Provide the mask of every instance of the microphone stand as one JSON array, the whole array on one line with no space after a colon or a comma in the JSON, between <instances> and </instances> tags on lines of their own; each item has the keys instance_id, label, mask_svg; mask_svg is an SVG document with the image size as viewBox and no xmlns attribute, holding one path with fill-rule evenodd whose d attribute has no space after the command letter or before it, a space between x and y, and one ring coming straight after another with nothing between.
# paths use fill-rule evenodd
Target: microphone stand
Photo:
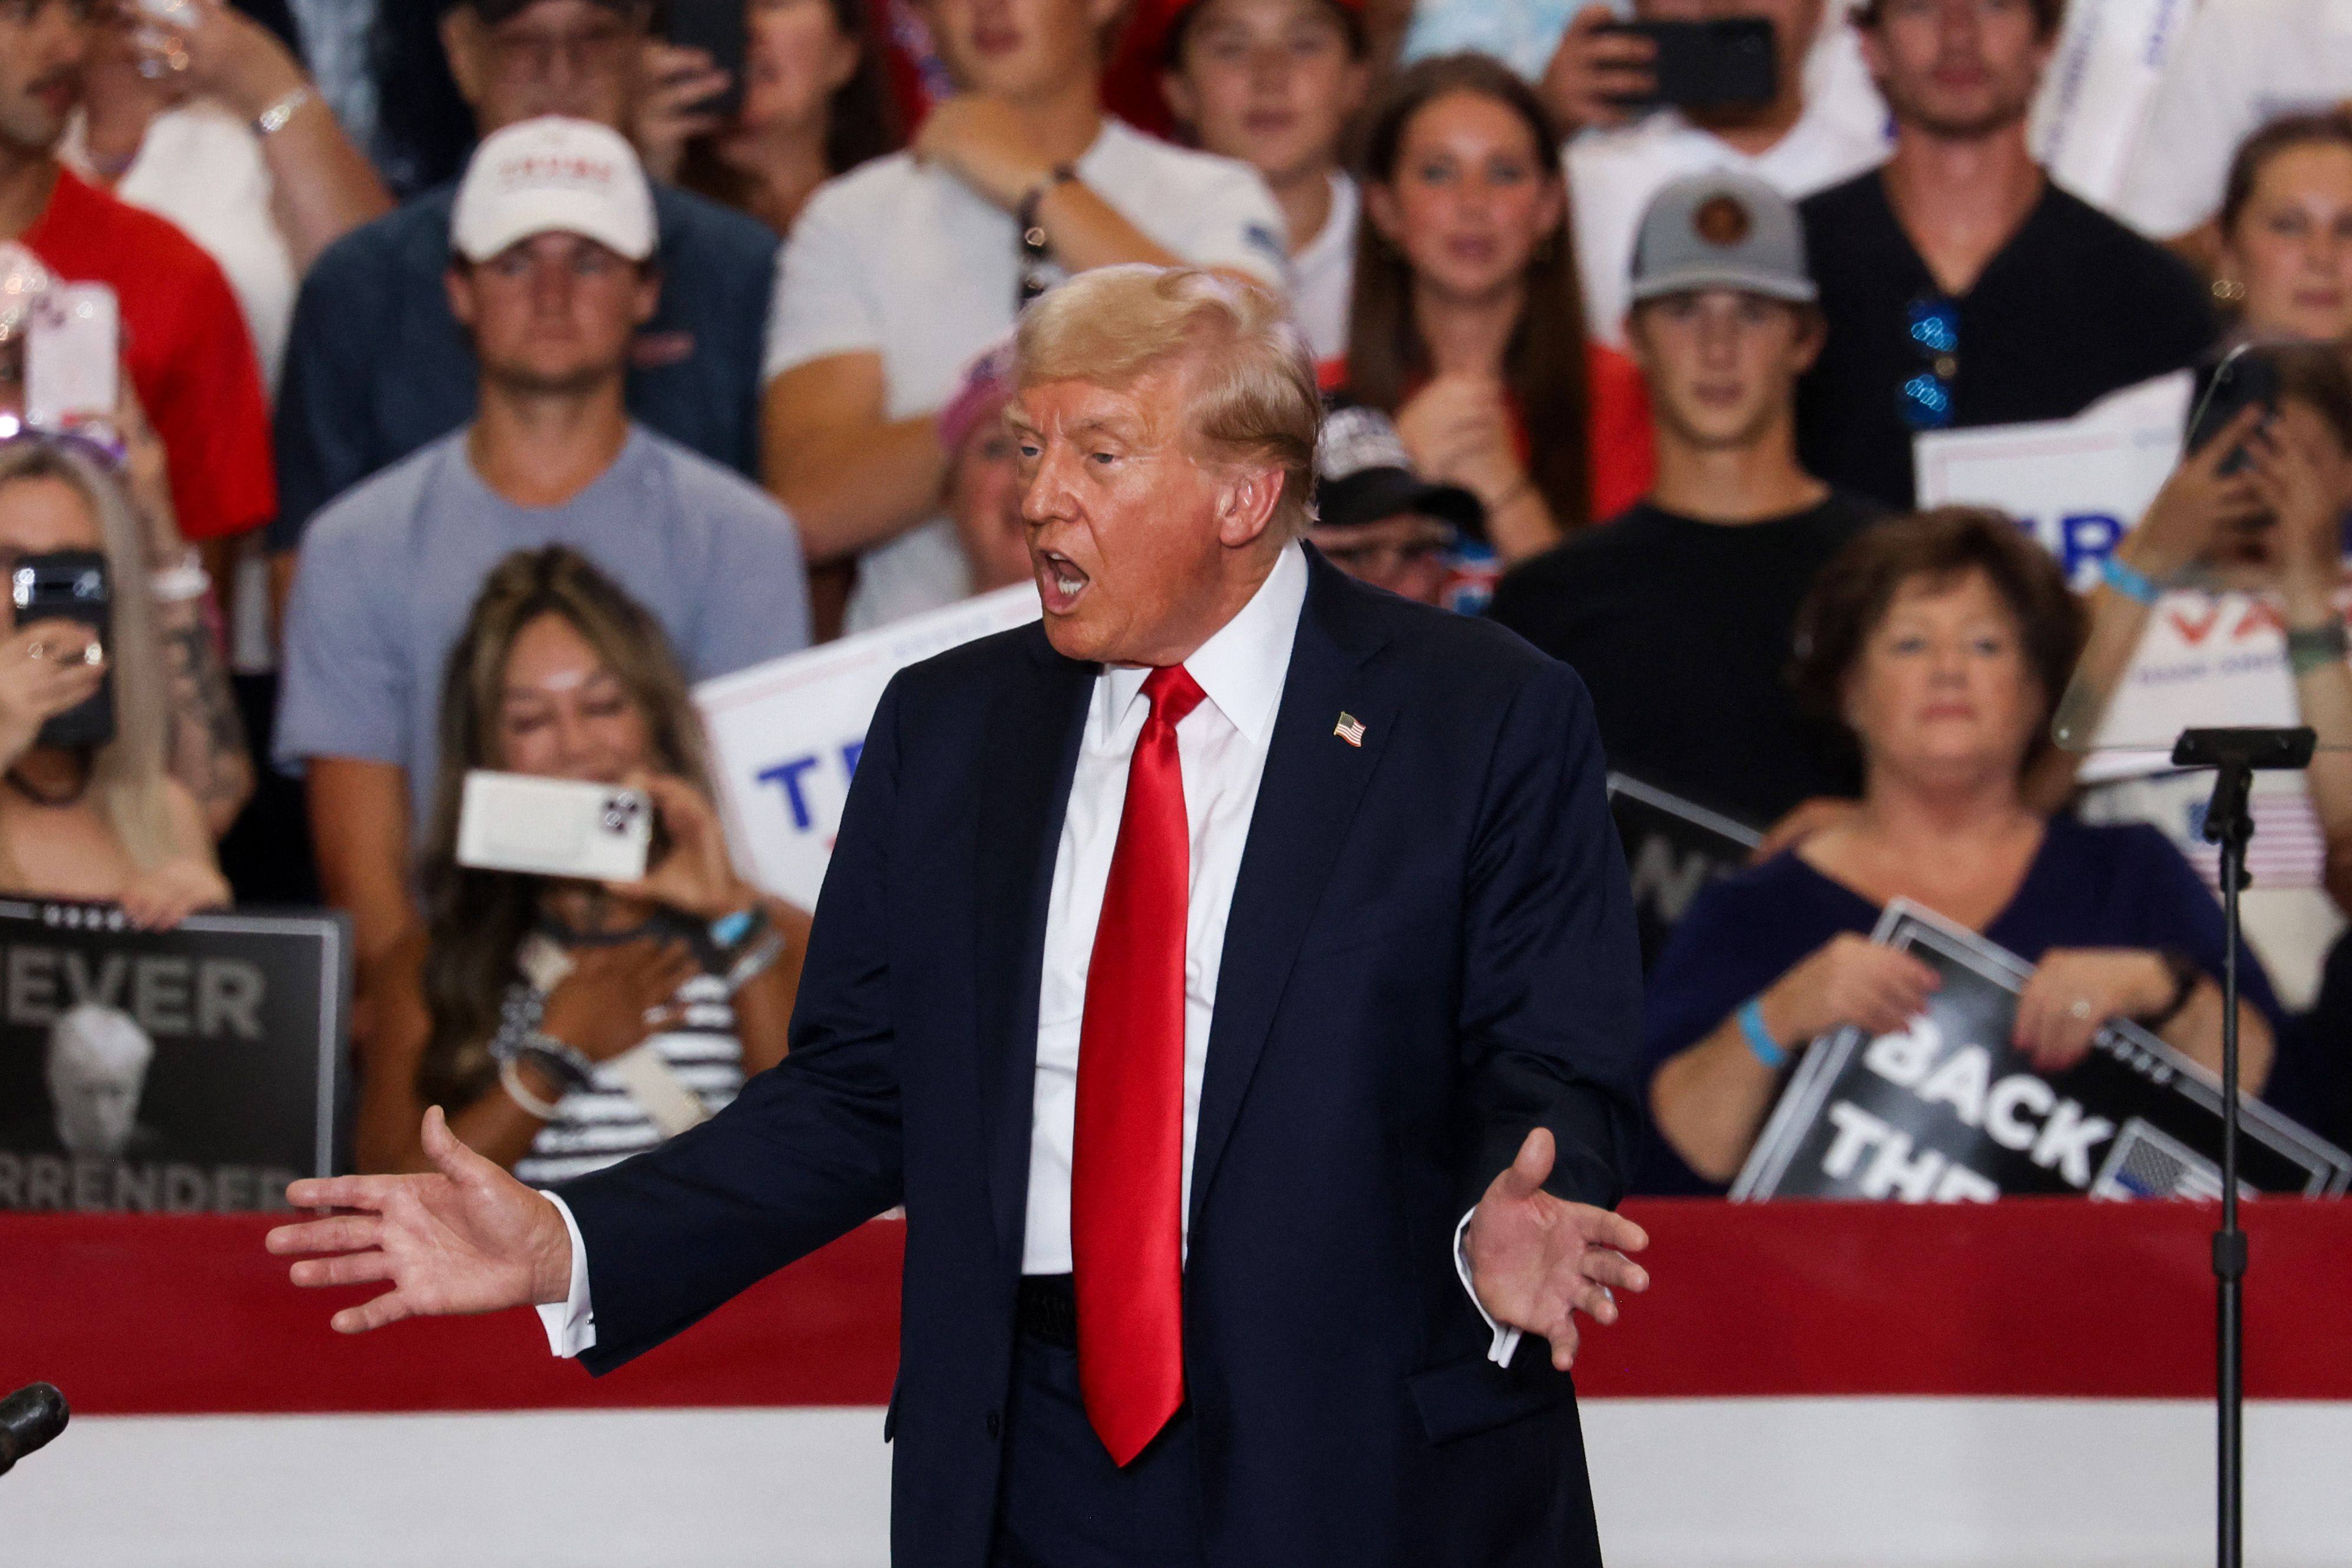
<instances>
[{"instance_id":1,"label":"microphone stand","mask_svg":"<svg viewBox=\"0 0 2352 1568\"><path fill-rule=\"evenodd\" d=\"M2242 949L2241 893L2247 880L2246 852L2254 828L2249 803L2253 773L2258 770L2298 771L2309 763L2317 740L2310 727L2188 729L2179 736L2171 758L2176 767L2214 768L2218 773L2203 826L2203 837L2218 845L2225 922L2222 1046L2222 1152L2221 1225L2211 1238L2211 1261L2217 1290L2217 1562L2221 1568L2241 1568L2242 1559L2242 1287L2248 1263L2247 1240L2239 1222L2238 1149L2240 1133L2239 957Z\"/></svg>"}]
</instances>

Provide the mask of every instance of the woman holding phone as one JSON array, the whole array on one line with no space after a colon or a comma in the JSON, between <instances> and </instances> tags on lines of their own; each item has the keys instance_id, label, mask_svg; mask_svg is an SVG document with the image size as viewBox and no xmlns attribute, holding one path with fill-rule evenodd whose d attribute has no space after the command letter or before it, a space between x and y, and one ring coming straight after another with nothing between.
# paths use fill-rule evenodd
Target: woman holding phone
<instances>
[{"instance_id":1,"label":"woman holding phone","mask_svg":"<svg viewBox=\"0 0 2352 1568\"><path fill-rule=\"evenodd\" d=\"M210 834L198 801L166 771L172 706L139 513L103 467L64 440L23 436L0 445L0 564L12 583L69 576L93 554L104 563L108 605L101 624L38 612L19 617L13 595L0 600L0 889L34 897L118 902L139 927L165 929L197 909L227 904L231 893L214 859Z\"/></svg>"},{"instance_id":2,"label":"woman holding phone","mask_svg":"<svg viewBox=\"0 0 2352 1568\"><path fill-rule=\"evenodd\" d=\"M725 116L710 107L737 82L707 50L671 41L648 45L648 77L656 84L639 110L635 139L650 172L758 218L782 235L822 182L898 149L903 142L877 37L866 19L864 0L688 0L698 6L698 22L740 26L743 37L739 108Z\"/></svg>"},{"instance_id":3,"label":"woman holding phone","mask_svg":"<svg viewBox=\"0 0 2352 1568\"><path fill-rule=\"evenodd\" d=\"M446 668L433 819L421 868L427 929L390 959L381 1027L363 1060L356 1153L366 1172L425 1168L418 1131L425 1105L440 1104L458 1138L533 1184L555 1182L613 1163L721 1109L751 1074L782 1060L809 924L805 913L758 894L733 869L707 780L701 731L673 656L654 619L581 555L555 546L509 555L489 576ZM641 880L601 884L465 868L457 859L464 778L477 768L635 788L646 795L657 817L654 859Z\"/></svg>"}]
</instances>

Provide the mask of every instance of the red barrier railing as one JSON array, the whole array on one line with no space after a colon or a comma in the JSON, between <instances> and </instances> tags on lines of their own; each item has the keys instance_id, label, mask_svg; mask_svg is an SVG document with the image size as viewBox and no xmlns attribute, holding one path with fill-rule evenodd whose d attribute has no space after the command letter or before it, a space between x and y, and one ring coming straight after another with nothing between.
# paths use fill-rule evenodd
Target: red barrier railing
<instances>
[{"instance_id":1,"label":"red barrier railing","mask_svg":"<svg viewBox=\"0 0 2352 1568\"><path fill-rule=\"evenodd\" d=\"M2182 1205L2015 1200L1984 1206L1637 1202L1627 1210L1652 1232L1654 1287L1615 1329L1587 1328L1579 1380L1587 1396L1908 1395L2198 1397L2210 1394L2213 1369L2209 1210ZM38 1378L58 1383L82 1414L376 1412L519 1408L880 1405L895 1369L900 1226L879 1221L780 1274L669 1344L602 1381L550 1357L531 1314L406 1323L352 1340L326 1328L331 1310L367 1290L298 1291L259 1242L268 1216L103 1216L0 1215L0 1391ZM2252 1398L2352 1399L2352 1204L2272 1200L2251 1205L2246 1367Z\"/></svg>"}]
</instances>

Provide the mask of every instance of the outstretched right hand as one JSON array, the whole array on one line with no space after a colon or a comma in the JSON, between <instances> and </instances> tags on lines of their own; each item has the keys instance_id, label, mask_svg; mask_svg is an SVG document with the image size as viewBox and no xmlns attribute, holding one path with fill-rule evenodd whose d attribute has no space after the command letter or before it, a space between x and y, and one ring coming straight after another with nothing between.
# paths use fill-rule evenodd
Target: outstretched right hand
<instances>
[{"instance_id":1,"label":"outstretched right hand","mask_svg":"<svg viewBox=\"0 0 2352 1568\"><path fill-rule=\"evenodd\" d=\"M290 1276L297 1286L318 1287L390 1281L394 1289L334 1314L331 1326L341 1333L361 1333L412 1316L478 1313L565 1300L570 1284L571 1249L568 1229L551 1202L455 1138L437 1105L425 1111L422 1145L437 1170L430 1173L306 1179L290 1184L286 1195L293 1206L357 1211L274 1228L265 1241L274 1254L329 1253L292 1264Z\"/></svg>"}]
</instances>

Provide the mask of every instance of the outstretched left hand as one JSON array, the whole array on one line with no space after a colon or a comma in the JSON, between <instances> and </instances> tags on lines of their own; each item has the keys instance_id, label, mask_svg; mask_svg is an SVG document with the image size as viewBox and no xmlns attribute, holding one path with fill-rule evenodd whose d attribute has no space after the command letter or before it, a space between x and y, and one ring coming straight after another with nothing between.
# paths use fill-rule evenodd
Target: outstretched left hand
<instances>
[{"instance_id":1,"label":"outstretched left hand","mask_svg":"<svg viewBox=\"0 0 2352 1568\"><path fill-rule=\"evenodd\" d=\"M1613 1291L1643 1292L1651 1282L1647 1271L1624 1255L1645 1249L1649 1238L1638 1225L1609 1210L1560 1199L1541 1188L1555 1162L1554 1140L1548 1129L1531 1130L1511 1165L1496 1176L1475 1209L1465 1238L1474 1287L1487 1313L1498 1322L1542 1336L1550 1342L1552 1365L1562 1372L1571 1368L1580 1340L1572 1312L1580 1310L1603 1324L1616 1322L1620 1310Z\"/></svg>"}]
</instances>

